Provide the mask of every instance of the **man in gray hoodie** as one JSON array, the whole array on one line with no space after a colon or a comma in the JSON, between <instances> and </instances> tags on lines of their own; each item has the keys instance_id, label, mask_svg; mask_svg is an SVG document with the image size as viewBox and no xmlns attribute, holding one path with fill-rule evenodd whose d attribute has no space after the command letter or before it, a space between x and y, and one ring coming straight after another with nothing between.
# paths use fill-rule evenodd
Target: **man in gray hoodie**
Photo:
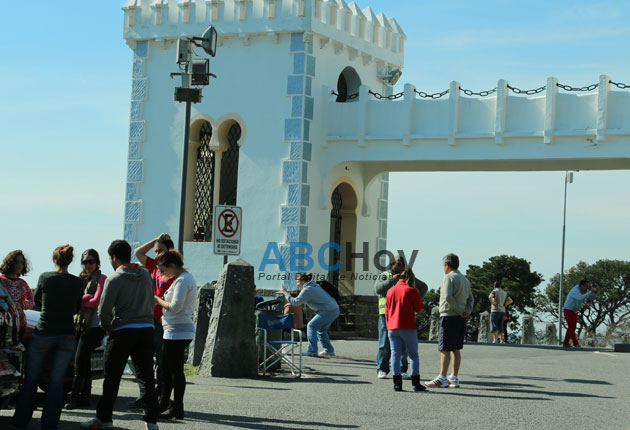
<instances>
[{"instance_id":1,"label":"man in gray hoodie","mask_svg":"<svg viewBox=\"0 0 630 430\"><path fill-rule=\"evenodd\" d=\"M108 249L109 258L115 273L107 278L98 310L99 323L109 335L105 348L105 378L103 384L103 394L97 405L96 418L81 424L81 428L94 429L113 429L112 417L113 409L118 392L121 377L130 355L136 368L138 382L142 396L141 403L145 412L143 419L146 423L146 430L157 430L157 421L159 410L153 375L153 312L154 308L153 283L148 271L139 265L130 263L131 255L131 246L125 240L114 240Z\"/></svg>"}]
</instances>

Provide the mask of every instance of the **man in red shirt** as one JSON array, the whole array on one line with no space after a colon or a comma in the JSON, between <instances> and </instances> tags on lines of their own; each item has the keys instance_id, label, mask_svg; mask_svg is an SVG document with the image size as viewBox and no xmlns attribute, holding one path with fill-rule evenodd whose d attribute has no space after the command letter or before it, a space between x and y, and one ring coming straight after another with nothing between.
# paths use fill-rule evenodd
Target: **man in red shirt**
<instances>
[{"instance_id":1,"label":"man in red shirt","mask_svg":"<svg viewBox=\"0 0 630 430\"><path fill-rule=\"evenodd\" d=\"M174 249L174 244L169 235L164 232L157 237L149 241L135 249L134 253L139 262L149 271L153 282L154 295L162 298L175 279L174 277L170 278L160 273L155 263L155 259L147 255L153 248L156 256L164 252ZM163 330L161 321L162 315L162 307L156 304L154 308L153 320L154 326L154 337L153 341L154 349L154 354L157 366L156 371L156 382L158 395L161 395L162 379L162 360ZM134 407L139 407L137 399L129 406Z\"/></svg>"},{"instance_id":2,"label":"man in red shirt","mask_svg":"<svg viewBox=\"0 0 630 430\"><path fill-rule=\"evenodd\" d=\"M402 391L402 379L400 357L404 346L408 353L411 364L412 372L411 379L414 391L423 391L427 389L420 383L419 366L418 343L415 314L419 312L423 306L420 294L414 284L416 279L411 269L407 267L400 275L399 279L395 286L389 289L386 296L385 311L385 317L391 349L391 362L393 374L394 391Z\"/></svg>"}]
</instances>

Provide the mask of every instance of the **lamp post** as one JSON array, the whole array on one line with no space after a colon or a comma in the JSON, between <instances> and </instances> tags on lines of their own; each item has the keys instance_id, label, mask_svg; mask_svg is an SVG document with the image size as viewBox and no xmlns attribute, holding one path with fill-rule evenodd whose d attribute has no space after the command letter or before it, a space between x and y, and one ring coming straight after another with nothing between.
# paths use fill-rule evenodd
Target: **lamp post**
<instances>
[{"instance_id":1,"label":"lamp post","mask_svg":"<svg viewBox=\"0 0 630 430\"><path fill-rule=\"evenodd\" d=\"M573 172L565 172L564 197L563 217L562 236L561 266L560 277L559 289L558 310L559 315L558 328L558 337L559 343L562 343L562 331L563 309L563 304L562 295L563 289L564 267L565 242L566 220L566 210L567 190L568 184L573 182Z\"/></svg>"},{"instance_id":2,"label":"lamp post","mask_svg":"<svg viewBox=\"0 0 630 430\"><path fill-rule=\"evenodd\" d=\"M171 78L175 76L181 76L183 86L175 88L175 102L186 102L184 136L184 143L182 159L182 172L180 198L180 207L178 241L178 249L183 254L183 245L184 239L186 190L189 137L190 129L191 103L200 103L202 98L201 87L209 84L209 77L217 77L209 71L209 59L193 59L193 46L199 46L209 55L214 57L216 53L217 37L216 29L210 25L204 32L201 37L194 37L182 38L177 41L176 62L181 68L182 72L170 74Z\"/></svg>"}]
</instances>

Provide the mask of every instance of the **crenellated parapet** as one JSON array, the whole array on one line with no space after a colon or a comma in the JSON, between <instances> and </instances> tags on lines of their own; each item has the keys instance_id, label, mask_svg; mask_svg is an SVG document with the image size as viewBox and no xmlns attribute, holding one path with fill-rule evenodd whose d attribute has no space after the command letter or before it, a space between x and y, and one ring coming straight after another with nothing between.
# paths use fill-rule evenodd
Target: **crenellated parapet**
<instances>
[{"instance_id":1,"label":"crenellated parapet","mask_svg":"<svg viewBox=\"0 0 630 430\"><path fill-rule=\"evenodd\" d=\"M354 2L347 3L343 0L128 0L122 7L125 15L123 36L131 47L137 40L152 40L163 41L184 36L197 36L209 25L214 25L219 34L219 43L226 38L239 38L248 43L252 37L273 37L277 39L282 33L304 32L305 39L318 38L320 49L332 42L336 53L346 50L351 60L360 56L365 64L373 61L401 68L403 61L405 34L395 19L386 17L382 12L377 14L369 7L362 9Z\"/></svg>"}]
</instances>

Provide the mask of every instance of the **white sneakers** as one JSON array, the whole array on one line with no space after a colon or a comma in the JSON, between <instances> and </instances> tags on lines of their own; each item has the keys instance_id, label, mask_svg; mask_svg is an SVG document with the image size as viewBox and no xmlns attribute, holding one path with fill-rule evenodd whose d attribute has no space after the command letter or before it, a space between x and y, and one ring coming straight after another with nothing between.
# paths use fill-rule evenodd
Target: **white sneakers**
<instances>
[{"instance_id":1,"label":"white sneakers","mask_svg":"<svg viewBox=\"0 0 630 430\"><path fill-rule=\"evenodd\" d=\"M460 385L458 377L450 375L447 379L440 375L433 379L435 380L428 381L424 384L428 387L435 388L460 388Z\"/></svg>"},{"instance_id":2,"label":"white sneakers","mask_svg":"<svg viewBox=\"0 0 630 430\"><path fill-rule=\"evenodd\" d=\"M446 388L449 386L449 382L447 379L440 376L437 376L437 377L430 381L426 381L425 384L427 387L434 388Z\"/></svg>"},{"instance_id":3,"label":"white sneakers","mask_svg":"<svg viewBox=\"0 0 630 430\"><path fill-rule=\"evenodd\" d=\"M377 378L380 379L386 379L387 377L387 373L381 370L378 370L377 373ZM404 371L401 375L403 380L409 380L412 378L405 372Z\"/></svg>"},{"instance_id":4,"label":"white sneakers","mask_svg":"<svg viewBox=\"0 0 630 430\"><path fill-rule=\"evenodd\" d=\"M448 388L460 388L460 385L458 377L452 375L447 378L448 382L449 383Z\"/></svg>"},{"instance_id":5,"label":"white sneakers","mask_svg":"<svg viewBox=\"0 0 630 430\"><path fill-rule=\"evenodd\" d=\"M335 356L335 354L334 352L330 352L325 350L323 350L318 353L318 355L321 357L330 357Z\"/></svg>"}]
</instances>

